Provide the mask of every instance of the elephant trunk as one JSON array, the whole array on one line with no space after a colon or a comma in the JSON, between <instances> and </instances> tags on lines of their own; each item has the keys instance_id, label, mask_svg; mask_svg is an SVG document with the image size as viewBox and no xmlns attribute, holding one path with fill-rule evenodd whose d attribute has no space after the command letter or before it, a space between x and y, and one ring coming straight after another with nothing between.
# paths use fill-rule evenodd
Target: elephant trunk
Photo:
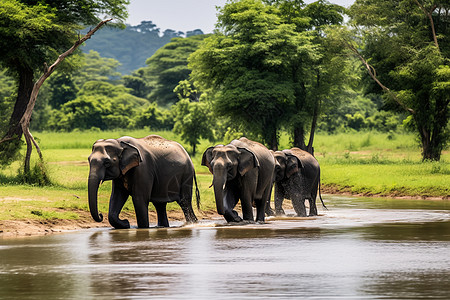
<instances>
[{"instance_id":1,"label":"elephant trunk","mask_svg":"<svg viewBox=\"0 0 450 300\"><path fill-rule=\"evenodd\" d=\"M216 203L216 206L218 214L223 215L225 214L224 203L224 191L226 183L227 177L226 169L222 166L214 166L213 173L214 174L213 181L214 191Z\"/></svg>"},{"instance_id":2,"label":"elephant trunk","mask_svg":"<svg viewBox=\"0 0 450 300\"><path fill-rule=\"evenodd\" d=\"M88 196L89 208L92 218L97 222L102 222L103 220L103 215L98 213L97 195L100 183L103 179L104 176L100 176L103 174L96 174L92 167L91 168L91 169L88 181Z\"/></svg>"}]
</instances>

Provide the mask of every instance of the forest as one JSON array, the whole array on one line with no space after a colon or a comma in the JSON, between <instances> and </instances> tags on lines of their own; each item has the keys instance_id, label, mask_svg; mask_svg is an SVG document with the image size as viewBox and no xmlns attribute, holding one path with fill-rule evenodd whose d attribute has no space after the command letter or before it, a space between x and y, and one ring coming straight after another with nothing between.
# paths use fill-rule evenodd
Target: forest
<instances>
[{"instance_id":1,"label":"forest","mask_svg":"<svg viewBox=\"0 0 450 300\"><path fill-rule=\"evenodd\" d=\"M185 33L169 30L162 32L150 19L134 27L124 24L127 1L115 1L114 24L102 28L50 76L40 90L30 125L31 132L60 132L146 129L150 132L164 130L179 134L195 155L201 139L213 141L230 139L244 135L261 142L271 149L278 149L281 134L288 135L291 145L313 152L316 131L328 134L374 131L387 133L391 137L400 132L414 132L424 160L440 160L442 151L448 148L450 87L450 28L449 5L446 1L417 0L358 0L348 9L323 0L307 4L302 1L276 0L243 0L229 2L219 10L215 33L206 35L199 29ZM17 125L33 84L45 64L50 64L82 34L99 21L98 14L109 10L108 1L94 1L99 5L86 8L84 16L59 7L61 1L32 1L6 0L0 4L0 123L1 165L7 165L17 157L22 131Z\"/></svg>"}]
</instances>

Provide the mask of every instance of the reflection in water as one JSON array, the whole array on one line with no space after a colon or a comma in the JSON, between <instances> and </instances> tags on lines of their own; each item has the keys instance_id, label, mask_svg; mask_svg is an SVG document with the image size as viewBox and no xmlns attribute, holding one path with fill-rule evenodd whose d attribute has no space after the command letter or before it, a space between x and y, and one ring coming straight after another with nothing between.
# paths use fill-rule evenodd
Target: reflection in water
<instances>
[{"instance_id":1,"label":"reflection in water","mask_svg":"<svg viewBox=\"0 0 450 300\"><path fill-rule=\"evenodd\" d=\"M93 230L43 237L0 241L0 298L34 299L39 298L118 298L221 299L233 297L237 299L274 298L333 298L352 299L371 298L400 299L433 298L447 299L450 294L450 256L448 251L450 239L450 218L448 202L436 201L431 205L418 201L394 200L380 208L377 199L334 198L330 210L321 212L322 216L305 220L269 219L265 225L223 226L221 222L208 221L195 226L165 229Z\"/></svg>"}]
</instances>

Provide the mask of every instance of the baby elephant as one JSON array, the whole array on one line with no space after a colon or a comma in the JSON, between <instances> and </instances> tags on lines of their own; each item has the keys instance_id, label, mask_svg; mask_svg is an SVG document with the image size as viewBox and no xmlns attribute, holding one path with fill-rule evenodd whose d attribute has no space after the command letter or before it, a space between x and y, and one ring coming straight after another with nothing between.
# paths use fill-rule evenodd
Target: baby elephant
<instances>
[{"instance_id":1,"label":"baby elephant","mask_svg":"<svg viewBox=\"0 0 450 300\"><path fill-rule=\"evenodd\" d=\"M168 227L169 223L167 218L166 207L167 202L176 201L182 209L187 222L197 222L192 206L192 189L195 176L193 163L184 148L179 144L156 135L152 135L142 138L122 137L118 139L99 140L94 143L89 160L90 168L88 186L89 207L93 219L100 223L104 217L98 213L97 200L97 194L100 183L107 180L112 180L112 192L110 198L108 220L114 228L130 228L128 220L119 219L120 212L129 196L131 196L135 210L138 228L149 228L148 208L149 202L153 203L157 212L158 226ZM196 188L197 206L199 203L198 188Z\"/></svg>"},{"instance_id":2,"label":"baby elephant","mask_svg":"<svg viewBox=\"0 0 450 300\"><path fill-rule=\"evenodd\" d=\"M293 148L289 150L277 151L272 153L277 162L275 173L275 192L274 196L275 206L275 214L280 215L285 214L282 205L284 198L292 200L293 207L298 216L302 217L306 216L305 200L308 199L310 203L309 217L317 215L316 199L318 190L320 183L320 169L318 161L309 153L298 148ZM274 214L270 207L270 203L266 203L266 214ZM319 190L319 196L324 207L323 201Z\"/></svg>"}]
</instances>

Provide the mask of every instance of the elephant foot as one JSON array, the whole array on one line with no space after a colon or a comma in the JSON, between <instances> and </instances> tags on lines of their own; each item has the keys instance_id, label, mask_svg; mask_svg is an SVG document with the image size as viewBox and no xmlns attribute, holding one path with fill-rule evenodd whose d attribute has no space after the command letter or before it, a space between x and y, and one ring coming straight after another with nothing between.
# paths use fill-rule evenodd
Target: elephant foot
<instances>
[{"instance_id":1,"label":"elephant foot","mask_svg":"<svg viewBox=\"0 0 450 300\"><path fill-rule=\"evenodd\" d=\"M109 222L111 226L112 226L116 229L128 229L130 228L130 224L128 220L127 219L121 220L117 218L109 218Z\"/></svg>"},{"instance_id":2,"label":"elephant foot","mask_svg":"<svg viewBox=\"0 0 450 300\"><path fill-rule=\"evenodd\" d=\"M286 215L284 210L282 209L277 209L276 212L276 216L282 216Z\"/></svg>"},{"instance_id":3,"label":"elephant foot","mask_svg":"<svg viewBox=\"0 0 450 300\"><path fill-rule=\"evenodd\" d=\"M266 208L265 214L268 216L275 216L275 212L270 208L268 208L267 210Z\"/></svg>"},{"instance_id":4,"label":"elephant foot","mask_svg":"<svg viewBox=\"0 0 450 300\"><path fill-rule=\"evenodd\" d=\"M239 216L236 211L232 210L231 212L225 212L224 217L225 218L227 222L239 223L243 221L244 220L240 217Z\"/></svg>"},{"instance_id":5,"label":"elephant foot","mask_svg":"<svg viewBox=\"0 0 450 300\"><path fill-rule=\"evenodd\" d=\"M296 217L307 217L306 213L304 214L297 214Z\"/></svg>"}]
</instances>

